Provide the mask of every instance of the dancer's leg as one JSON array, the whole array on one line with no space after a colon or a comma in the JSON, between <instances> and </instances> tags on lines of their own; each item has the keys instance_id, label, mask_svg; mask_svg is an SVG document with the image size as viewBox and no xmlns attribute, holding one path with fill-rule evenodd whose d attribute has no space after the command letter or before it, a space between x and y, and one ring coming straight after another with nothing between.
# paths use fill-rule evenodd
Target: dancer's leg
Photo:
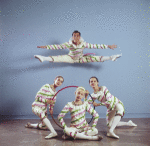
<instances>
[{"instance_id":1,"label":"dancer's leg","mask_svg":"<svg viewBox=\"0 0 150 146\"><path fill-rule=\"evenodd\" d=\"M32 107L32 112L36 115L40 117L40 118L47 127L52 133L51 133L47 136L44 138L50 138L58 136L57 135L56 131L55 131L47 117L47 113L46 115L47 111L47 109L45 110L44 111L41 107L35 106Z\"/></svg>"},{"instance_id":2,"label":"dancer's leg","mask_svg":"<svg viewBox=\"0 0 150 146\"><path fill-rule=\"evenodd\" d=\"M45 119L43 119L44 124L45 124L52 133L51 132L48 136L44 137L47 139L48 138L56 137L57 135L57 133L52 126L50 122L46 117Z\"/></svg>"},{"instance_id":3,"label":"dancer's leg","mask_svg":"<svg viewBox=\"0 0 150 146\"><path fill-rule=\"evenodd\" d=\"M29 122L24 126L27 128L33 128L37 129L38 127L38 123L34 124L32 124Z\"/></svg>"},{"instance_id":4,"label":"dancer's leg","mask_svg":"<svg viewBox=\"0 0 150 146\"><path fill-rule=\"evenodd\" d=\"M53 62L53 59L51 57L47 57L39 55L34 55L35 58L39 59L40 62L47 61Z\"/></svg>"},{"instance_id":5,"label":"dancer's leg","mask_svg":"<svg viewBox=\"0 0 150 146\"><path fill-rule=\"evenodd\" d=\"M50 56L53 60L53 62L59 62L70 63L74 63L74 60L68 55L60 55L58 56Z\"/></svg>"},{"instance_id":6,"label":"dancer's leg","mask_svg":"<svg viewBox=\"0 0 150 146\"><path fill-rule=\"evenodd\" d=\"M84 134L86 133L82 132L82 133L77 132L77 129L75 128L65 128L64 132L69 136L77 139L81 139L94 140L101 140L102 138L103 137L98 135L96 136L88 136Z\"/></svg>"},{"instance_id":7,"label":"dancer's leg","mask_svg":"<svg viewBox=\"0 0 150 146\"><path fill-rule=\"evenodd\" d=\"M107 56L82 56L84 57L80 58L79 63L83 63L94 62L102 62L110 60L114 61L122 55L117 54L119 55Z\"/></svg>"}]
</instances>

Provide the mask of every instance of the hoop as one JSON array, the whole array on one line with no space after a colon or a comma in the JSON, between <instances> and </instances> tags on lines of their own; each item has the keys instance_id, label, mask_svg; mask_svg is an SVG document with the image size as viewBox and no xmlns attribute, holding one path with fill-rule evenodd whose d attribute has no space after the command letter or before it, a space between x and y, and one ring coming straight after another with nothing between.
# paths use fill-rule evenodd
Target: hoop
<instances>
[{"instance_id":1,"label":"hoop","mask_svg":"<svg viewBox=\"0 0 150 146\"><path fill-rule=\"evenodd\" d=\"M58 91L53 97L53 100L55 96L61 91L67 88L74 87L78 88L77 87L79 86L67 86L63 88ZM56 125L58 125L60 128L65 129L57 123L53 117L53 116L54 115L50 114L52 118ZM91 124L90 123L93 119L93 115L89 123L87 124ZM89 94L92 99L93 100L92 96ZM95 110L95 105L94 108Z\"/></svg>"}]
</instances>

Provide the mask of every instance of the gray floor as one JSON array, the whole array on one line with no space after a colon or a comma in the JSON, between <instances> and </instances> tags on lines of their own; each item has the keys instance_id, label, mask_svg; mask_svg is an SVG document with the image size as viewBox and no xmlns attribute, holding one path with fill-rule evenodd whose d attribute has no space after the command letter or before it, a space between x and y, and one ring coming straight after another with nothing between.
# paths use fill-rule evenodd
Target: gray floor
<instances>
[{"instance_id":1,"label":"gray floor","mask_svg":"<svg viewBox=\"0 0 150 146\"><path fill-rule=\"evenodd\" d=\"M115 129L115 133L120 136L120 139L115 139L106 137L106 133L107 129L105 122L105 119L99 119L97 127L99 131L99 134L103 136L103 138L101 141L97 141L77 140L64 140L61 138L63 134L63 132L61 128L59 128L51 119L51 122L54 128L58 133L59 136L56 138L45 140L44 137L48 135L50 131L46 130L42 130L25 128L24 125L28 122L34 123L38 123L40 121L36 119L30 120L32 119L20 120L8 120L1 122L0 127L0 146L97 146L101 145L108 146L150 146L150 118L144 118L142 119L136 118L134 119L130 119L134 122L139 126L135 127L119 127ZM66 122L68 126L69 120L65 119L65 123ZM124 119L121 121L128 121L129 119Z\"/></svg>"}]
</instances>

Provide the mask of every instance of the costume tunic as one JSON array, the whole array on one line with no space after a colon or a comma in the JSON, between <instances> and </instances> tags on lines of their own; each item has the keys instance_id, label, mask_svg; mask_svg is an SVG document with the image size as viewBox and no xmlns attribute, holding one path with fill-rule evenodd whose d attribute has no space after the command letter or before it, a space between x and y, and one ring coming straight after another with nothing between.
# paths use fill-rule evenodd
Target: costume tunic
<instances>
[{"instance_id":1,"label":"costume tunic","mask_svg":"<svg viewBox=\"0 0 150 146\"><path fill-rule=\"evenodd\" d=\"M47 49L55 50L60 49L67 49L68 47L69 51L69 54L67 55L51 56L50 56L53 60L53 62L61 62L78 63L95 62L101 62L105 61L103 57L104 56L92 56L89 54L93 54L95 53L91 53L83 54L83 50L86 48L92 49L90 48L101 49L107 49L108 47L108 45L100 44L102 45L98 44L93 44L85 42L81 37L80 42L80 44L79 45L75 45L72 41L74 40L70 39L69 42L64 43L60 45L47 45Z\"/></svg>"},{"instance_id":2,"label":"costume tunic","mask_svg":"<svg viewBox=\"0 0 150 146\"><path fill-rule=\"evenodd\" d=\"M67 135L72 137L74 138L76 137L76 133L78 132L82 132L86 135L94 135L98 133L98 130L95 128L97 124L99 116L98 114L87 101L83 102L83 104L81 105L76 105L73 100L73 102L68 102L68 104L66 105L58 116L58 119L63 127L64 127L64 131ZM90 128L85 118L85 115L86 111L90 113L94 118L93 124ZM71 123L70 128L67 127L63 119L63 117L64 117L66 113L67 113L70 112L71 116Z\"/></svg>"},{"instance_id":3,"label":"costume tunic","mask_svg":"<svg viewBox=\"0 0 150 146\"><path fill-rule=\"evenodd\" d=\"M49 106L49 109L52 109L53 108L56 101L56 95L54 98L54 96L56 93L57 92L53 90L51 86L52 85L46 84L44 85L43 85L41 89L37 92L35 99L35 100L32 104L32 111L35 115L39 116L41 120L42 120L47 117L47 104L48 106L47 100L49 99L55 102Z\"/></svg>"},{"instance_id":4,"label":"costume tunic","mask_svg":"<svg viewBox=\"0 0 150 146\"><path fill-rule=\"evenodd\" d=\"M98 92L94 93L91 94L91 95L93 99L93 100L97 100L96 99L101 102L100 105L103 105L107 107L107 111L106 115L107 125L109 126L110 123L109 116L112 112L113 111L115 111L115 115L113 116L118 115L119 115L123 117L125 112L123 103L116 97L112 95L109 91L106 86L101 86ZM91 96L88 100L88 103L91 103L89 104L93 103L92 98L91 100Z\"/></svg>"}]
</instances>

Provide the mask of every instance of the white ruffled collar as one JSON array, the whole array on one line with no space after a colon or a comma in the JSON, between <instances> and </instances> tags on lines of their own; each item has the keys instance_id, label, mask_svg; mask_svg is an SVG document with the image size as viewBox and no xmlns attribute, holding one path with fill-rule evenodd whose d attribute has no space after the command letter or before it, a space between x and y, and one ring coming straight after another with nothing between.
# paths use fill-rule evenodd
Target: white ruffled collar
<instances>
[{"instance_id":1,"label":"white ruffled collar","mask_svg":"<svg viewBox=\"0 0 150 146\"><path fill-rule=\"evenodd\" d=\"M69 44L73 46L75 48L81 48L83 46L84 40L81 36L80 38L80 44L78 45L76 45L72 42L73 40L72 36L69 40Z\"/></svg>"}]
</instances>

